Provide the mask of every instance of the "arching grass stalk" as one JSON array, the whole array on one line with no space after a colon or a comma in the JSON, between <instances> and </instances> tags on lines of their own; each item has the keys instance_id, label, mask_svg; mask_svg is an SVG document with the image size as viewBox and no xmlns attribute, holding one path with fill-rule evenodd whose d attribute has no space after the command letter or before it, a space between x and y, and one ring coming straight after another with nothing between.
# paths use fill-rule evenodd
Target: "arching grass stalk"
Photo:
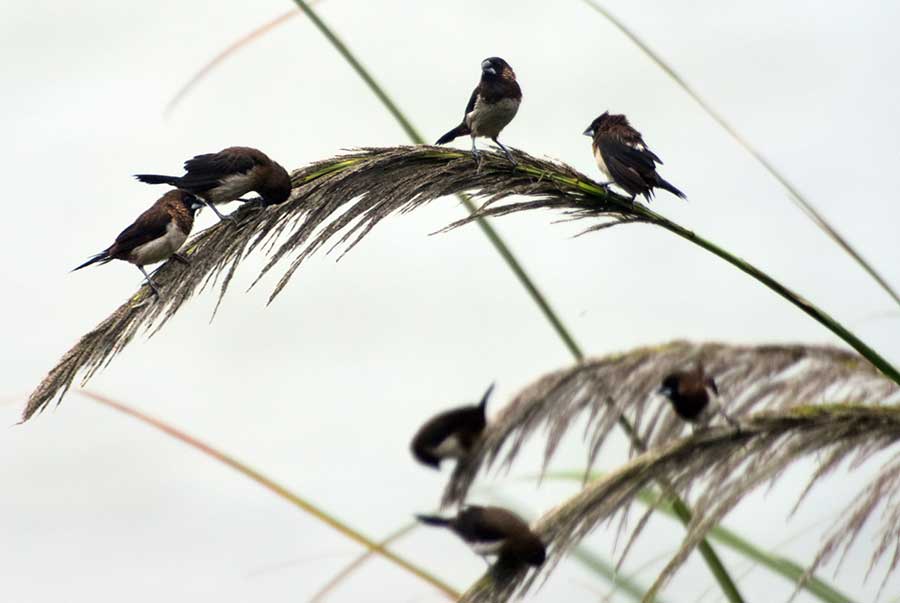
<instances>
[{"instance_id":1,"label":"arching grass stalk","mask_svg":"<svg viewBox=\"0 0 900 603\"><path fill-rule=\"evenodd\" d=\"M424 569L386 549L383 545L370 539L302 497L292 492L285 487L231 456L195 438L164 422L127 405L102 395L86 390L78 390L81 394L103 405L123 413L151 426L226 465L247 477L345 536L433 586L451 600L459 600L460 593Z\"/></svg>"},{"instance_id":2,"label":"arching grass stalk","mask_svg":"<svg viewBox=\"0 0 900 603\"><path fill-rule=\"evenodd\" d=\"M398 122L413 142L420 144L426 144L424 139L405 116L399 108L344 44L310 7L304 0L294 0L297 5L363 80L385 107ZM584 354L562 322L518 261L496 232L484 219L478 221L479 226L534 301L574 357L579 360L583 360ZM735 583L710 545L704 539L698 546L705 561L731 603L744 603ZM685 525L691 520L691 514L686 504L672 491L674 508ZM639 439L632 425L622 416L620 423L632 440ZM467 196L459 195L469 212L475 212L476 207Z\"/></svg>"},{"instance_id":3,"label":"arching grass stalk","mask_svg":"<svg viewBox=\"0 0 900 603\"><path fill-rule=\"evenodd\" d=\"M658 55L639 37L620 20L594 0L581 0L605 18L633 43L683 90L721 127L773 177L778 181L787 192L789 197L802 212L864 269L895 302L900 306L900 296L875 269L856 250L799 191L795 185L783 174L758 150L739 134L735 128L691 87L687 84L686 80Z\"/></svg>"},{"instance_id":4,"label":"arching grass stalk","mask_svg":"<svg viewBox=\"0 0 900 603\"><path fill-rule=\"evenodd\" d=\"M688 229L670 220L639 203L632 203L616 195L609 194L602 188L592 183L526 166L518 166L517 169L541 178L549 178L576 188L591 195L599 197L608 202L619 206L641 216L648 222L663 228L684 239L703 248L731 264L752 277L797 307L834 333L868 360L890 379L900 384L900 371L868 345L831 316L757 267Z\"/></svg>"}]
</instances>

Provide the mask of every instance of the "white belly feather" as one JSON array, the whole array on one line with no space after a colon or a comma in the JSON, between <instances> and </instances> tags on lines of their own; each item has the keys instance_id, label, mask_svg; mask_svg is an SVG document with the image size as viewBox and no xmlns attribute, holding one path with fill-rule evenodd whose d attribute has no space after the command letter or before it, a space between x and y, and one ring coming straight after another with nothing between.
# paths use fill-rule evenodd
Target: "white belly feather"
<instances>
[{"instance_id":1,"label":"white belly feather","mask_svg":"<svg viewBox=\"0 0 900 603\"><path fill-rule=\"evenodd\" d=\"M516 114L520 103L518 99L505 98L494 104L484 104L479 97L474 108L465 116L465 121L473 135L491 138L497 137L502 129L509 124Z\"/></svg>"},{"instance_id":2,"label":"white belly feather","mask_svg":"<svg viewBox=\"0 0 900 603\"><path fill-rule=\"evenodd\" d=\"M466 456L466 452L462 446L457 435L454 434L444 439L439 445L432 448L431 451L435 456L442 458L461 458Z\"/></svg>"},{"instance_id":3,"label":"white belly feather","mask_svg":"<svg viewBox=\"0 0 900 603\"><path fill-rule=\"evenodd\" d=\"M138 246L130 253L128 258L130 262L140 266L156 263L167 259L179 249L185 242L187 235L179 229L173 220L167 226L165 234L153 240Z\"/></svg>"},{"instance_id":4,"label":"white belly feather","mask_svg":"<svg viewBox=\"0 0 900 603\"><path fill-rule=\"evenodd\" d=\"M215 204L226 203L234 200L253 190L254 184L254 179L251 171L244 173L231 175L224 178L220 184L206 193L209 201Z\"/></svg>"},{"instance_id":5,"label":"white belly feather","mask_svg":"<svg viewBox=\"0 0 900 603\"><path fill-rule=\"evenodd\" d=\"M488 541L476 541L469 543L471 550L477 554L482 556L499 554L500 550L505 542L505 538L500 540Z\"/></svg>"},{"instance_id":6,"label":"white belly feather","mask_svg":"<svg viewBox=\"0 0 900 603\"><path fill-rule=\"evenodd\" d=\"M595 160L599 169L607 178L611 178L611 175L603 158L599 148L594 148L594 154Z\"/></svg>"}]
</instances>

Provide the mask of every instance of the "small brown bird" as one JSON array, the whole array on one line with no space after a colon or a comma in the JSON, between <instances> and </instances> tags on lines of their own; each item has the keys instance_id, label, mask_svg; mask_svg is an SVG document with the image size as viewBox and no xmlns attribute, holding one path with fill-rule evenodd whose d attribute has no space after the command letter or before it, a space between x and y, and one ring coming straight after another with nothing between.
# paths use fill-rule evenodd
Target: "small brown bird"
<instances>
[{"instance_id":1,"label":"small brown bird","mask_svg":"<svg viewBox=\"0 0 900 603\"><path fill-rule=\"evenodd\" d=\"M594 156L599 168L611 181L603 185L617 184L632 196L632 202L639 193L649 201L653 198L653 188L662 188L681 198L687 198L681 191L661 177L656 171L656 164L664 163L645 144L640 133L631 126L624 115L614 115L604 112L591 123L583 134L593 138L592 147Z\"/></svg>"},{"instance_id":2,"label":"small brown bird","mask_svg":"<svg viewBox=\"0 0 900 603\"><path fill-rule=\"evenodd\" d=\"M475 553L485 558L489 555L498 555L498 563L524 564L539 567L545 560L546 554L544 545L540 539L520 517L503 508L491 506L484 507L471 505L464 507L456 517L451 518L429 515L416 515L418 520L428 525L448 528L458 535Z\"/></svg>"},{"instance_id":3,"label":"small brown bird","mask_svg":"<svg viewBox=\"0 0 900 603\"><path fill-rule=\"evenodd\" d=\"M289 174L282 166L257 149L248 147L230 147L216 153L198 155L184 163L186 174L180 177L149 174L134 175L139 181L150 184L169 184L198 195L222 221L227 218L216 209L215 205L235 201L249 201L240 197L253 190L261 196L260 202L263 207L285 202L291 194L291 183Z\"/></svg>"},{"instance_id":4,"label":"small brown bird","mask_svg":"<svg viewBox=\"0 0 900 603\"><path fill-rule=\"evenodd\" d=\"M127 228L120 233L113 244L105 250L72 270L73 272L95 263L104 264L114 259L127 261L137 266L145 277L153 292L159 297L159 290L143 266L163 261L173 256L183 262L188 262L176 253L189 235L193 225L195 212L203 205L200 199L191 193L181 190L170 190L145 211Z\"/></svg>"},{"instance_id":5,"label":"small brown bird","mask_svg":"<svg viewBox=\"0 0 900 603\"><path fill-rule=\"evenodd\" d=\"M726 413L718 399L719 393L717 385L714 379L706 374L702 365L698 364L693 369L681 371L670 374L665 377L658 392L670 400L677 415L686 421L696 425L706 425L718 413L722 414L725 419L733 426L739 426L736 420Z\"/></svg>"},{"instance_id":6,"label":"small brown bird","mask_svg":"<svg viewBox=\"0 0 900 603\"><path fill-rule=\"evenodd\" d=\"M485 408L494 386L492 383L485 392L479 404L453 409L434 416L419 429L412 441L411 448L413 455L423 464L439 469L441 460L451 458L462 459L468 455L486 425Z\"/></svg>"},{"instance_id":7,"label":"small brown bird","mask_svg":"<svg viewBox=\"0 0 900 603\"><path fill-rule=\"evenodd\" d=\"M515 166L516 162L509 151L498 139L499 133L512 121L518 110L522 98L522 94L514 72L506 61L498 57L491 57L484 60L481 65L482 73L480 81L473 91L465 111L462 123L438 139L436 145L445 144L460 136L470 135L472 139L472 154L477 164L479 157L479 153L474 139L478 136L489 138L501 148L510 162Z\"/></svg>"}]
</instances>

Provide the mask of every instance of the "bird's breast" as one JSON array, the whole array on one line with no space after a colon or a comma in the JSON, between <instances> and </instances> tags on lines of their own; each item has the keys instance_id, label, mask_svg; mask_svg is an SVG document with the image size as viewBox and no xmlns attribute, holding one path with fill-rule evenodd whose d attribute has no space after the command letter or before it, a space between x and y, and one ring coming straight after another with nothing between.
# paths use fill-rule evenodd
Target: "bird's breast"
<instances>
[{"instance_id":1,"label":"bird's breast","mask_svg":"<svg viewBox=\"0 0 900 603\"><path fill-rule=\"evenodd\" d=\"M599 169L607 178L611 178L610 172L605 161L601 152L598 146L594 146L593 152L595 160Z\"/></svg>"},{"instance_id":2,"label":"bird's breast","mask_svg":"<svg viewBox=\"0 0 900 603\"><path fill-rule=\"evenodd\" d=\"M128 261L139 266L156 263L167 259L176 252L184 243L188 235L178 227L175 221L170 221L167 226L165 234L157 238L136 247L132 250L128 257Z\"/></svg>"},{"instance_id":3,"label":"bird's breast","mask_svg":"<svg viewBox=\"0 0 900 603\"><path fill-rule=\"evenodd\" d=\"M468 543L473 552L479 555L494 555L498 554L505 543L505 539L501 539L497 540L475 540Z\"/></svg>"},{"instance_id":4,"label":"bird's breast","mask_svg":"<svg viewBox=\"0 0 900 603\"><path fill-rule=\"evenodd\" d=\"M467 453L467 451L461 442L458 434L451 434L440 442L438 445L431 448L430 452L440 458L463 458Z\"/></svg>"},{"instance_id":5,"label":"bird's breast","mask_svg":"<svg viewBox=\"0 0 900 603\"><path fill-rule=\"evenodd\" d=\"M255 189L256 183L255 172L255 168L247 172L234 174L223 177L218 185L206 193L207 200L214 204L218 204L230 202Z\"/></svg>"},{"instance_id":6,"label":"bird's breast","mask_svg":"<svg viewBox=\"0 0 900 603\"><path fill-rule=\"evenodd\" d=\"M474 135L492 138L497 137L504 127L509 124L516 114L520 104L520 99L512 98L504 98L492 103L486 102L479 96L472 111L466 115L466 124Z\"/></svg>"}]
</instances>

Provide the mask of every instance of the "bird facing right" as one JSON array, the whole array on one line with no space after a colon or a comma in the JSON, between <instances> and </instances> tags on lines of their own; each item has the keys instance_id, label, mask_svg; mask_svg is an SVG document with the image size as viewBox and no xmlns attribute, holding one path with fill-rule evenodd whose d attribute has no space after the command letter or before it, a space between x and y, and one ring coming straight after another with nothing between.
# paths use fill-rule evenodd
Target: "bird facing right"
<instances>
[{"instance_id":1,"label":"bird facing right","mask_svg":"<svg viewBox=\"0 0 900 603\"><path fill-rule=\"evenodd\" d=\"M288 172L279 164L257 149L249 147L230 147L216 153L198 155L184 162L185 175L179 177L153 174L138 174L134 177L142 182L150 184L169 184L195 194L201 198L221 220L235 218L223 216L214 205L237 201L247 201L239 197L254 190L261 196L261 204L265 206L279 204L287 201L291 193L291 181Z\"/></svg>"},{"instance_id":2,"label":"bird facing right","mask_svg":"<svg viewBox=\"0 0 900 603\"><path fill-rule=\"evenodd\" d=\"M662 178L656 171L656 164L662 164L662 160L646 146L640 133L630 125L625 115L610 114L606 111L592 122L583 134L592 138L592 147L594 156L599 168L611 181L603 185L616 184L632 196L632 201L639 193L649 201L653 198L653 188L662 188L681 198L685 198L684 193Z\"/></svg>"},{"instance_id":3,"label":"bird facing right","mask_svg":"<svg viewBox=\"0 0 900 603\"><path fill-rule=\"evenodd\" d=\"M544 562L546 555L545 546L538 536L532 531L526 522L512 512L499 507L470 505L460 510L456 517L448 518L430 515L417 515L418 520L428 525L447 528L455 533L477 554L483 557L490 555L498 555L498 563L520 564L539 566Z\"/></svg>"}]
</instances>

